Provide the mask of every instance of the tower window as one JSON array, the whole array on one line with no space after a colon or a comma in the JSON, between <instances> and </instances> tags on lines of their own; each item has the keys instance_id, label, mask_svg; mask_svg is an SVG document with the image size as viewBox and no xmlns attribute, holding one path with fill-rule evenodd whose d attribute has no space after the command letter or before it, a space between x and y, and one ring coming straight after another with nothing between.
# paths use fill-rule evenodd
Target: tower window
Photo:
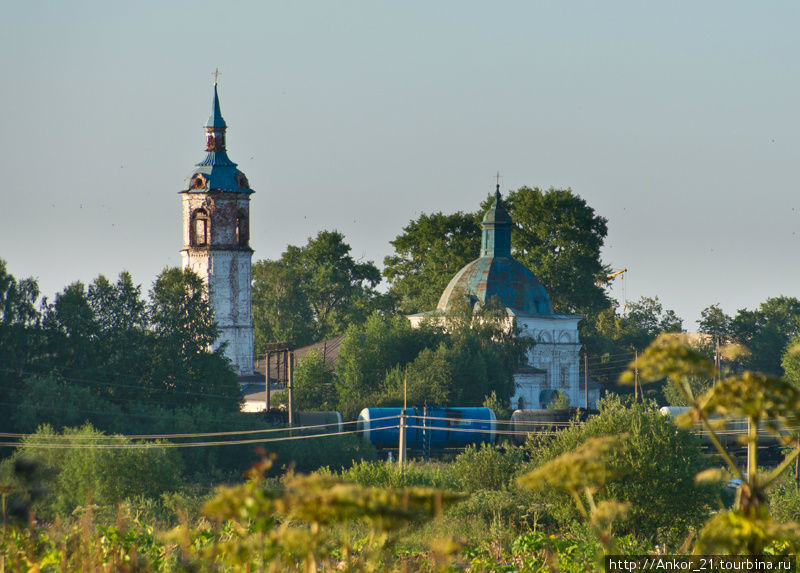
<instances>
[{"instance_id":1,"label":"tower window","mask_svg":"<svg viewBox=\"0 0 800 573\"><path fill-rule=\"evenodd\" d=\"M191 180L190 189L201 189L206 188L207 182L206 178L201 174L197 173L199 174L195 174Z\"/></svg>"},{"instance_id":2,"label":"tower window","mask_svg":"<svg viewBox=\"0 0 800 573\"><path fill-rule=\"evenodd\" d=\"M210 223L208 215L204 209L197 209L192 215L190 226L190 237L192 246L207 246L209 241L209 231Z\"/></svg>"},{"instance_id":3,"label":"tower window","mask_svg":"<svg viewBox=\"0 0 800 573\"><path fill-rule=\"evenodd\" d=\"M236 244L240 246L247 246L249 241L249 227L247 215L243 212L239 212L237 216L236 229Z\"/></svg>"}]
</instances>

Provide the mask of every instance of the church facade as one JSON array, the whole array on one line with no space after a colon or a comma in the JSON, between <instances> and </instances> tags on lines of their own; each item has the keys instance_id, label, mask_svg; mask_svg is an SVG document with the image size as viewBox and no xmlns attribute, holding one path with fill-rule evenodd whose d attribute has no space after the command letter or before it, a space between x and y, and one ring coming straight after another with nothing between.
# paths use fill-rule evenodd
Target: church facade
<instances>
[{"instance_id":1,"label":"church facade","mask_svg":"<svg viewBox=\"0 0 800 573\"><path fill-rule=\"evenodd\" d=\"M511 231L513 224L502 202L498 184L494 203L485 215L482 224L482 240L480 257L463 267L453 278L443 292L435 311L441 313L449 311L457 299L465 297L474 308L496 297L501 301L509 318L509 327L515 321L521 336L529 337L534 343L527 355L527 363L516 372L514 377L516 389L511 401L512 408L533 409L546 407L559 392L568 398L571 406L583 406L585 402L584 389L580 380L579 357L581 345L577 328L582 316L554 313L548 293L531 271L511 256ZM408 316L413 326L417 326L430 312ZM590 389L589 406L593 406L598 397L597 389Z\"/></svg>"},{"instance_id":2,"label":"church facade","mask_svg":"<svg viewBox=\"0 0 800 573\"><path fill-rule=\"evenodd\" d=\"M207 284L209 301L221 333L216 346L227 343L225 351L236 373L241 376L253 374L254 334L251 299L251 267L253 250L249 246L250 197L253 192L246 177L229 158L226 151L226 124L221 114L217 86L215 81L211 116L205 126L206 142L206 156L194 169L186 181L186 187L181 192L183 231L182 268L191 269Z\"/></svg>"}]
</instances>

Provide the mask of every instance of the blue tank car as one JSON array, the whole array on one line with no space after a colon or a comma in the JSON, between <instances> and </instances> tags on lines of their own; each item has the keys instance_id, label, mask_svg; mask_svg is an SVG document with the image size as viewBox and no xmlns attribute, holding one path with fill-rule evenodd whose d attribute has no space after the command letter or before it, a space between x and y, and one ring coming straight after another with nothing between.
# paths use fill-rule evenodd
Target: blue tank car
<instances>
[{"instance_id":1,"label":"blue tank car","mask_svg":"<svg viewBox=\"0 0 800 573\"><path fill-rule=\"evenodd\" d=\"M496 418L492 409L483 407L448 407L427 406L406 408L406 431L407 447L412 450L462 448L468 445L484 442L492 443L496 437ZM398 448L401 407L378 407L376 408L364 408L359 414L357 427L365 439L379 449Z\"/></svg>"}]
</instances>

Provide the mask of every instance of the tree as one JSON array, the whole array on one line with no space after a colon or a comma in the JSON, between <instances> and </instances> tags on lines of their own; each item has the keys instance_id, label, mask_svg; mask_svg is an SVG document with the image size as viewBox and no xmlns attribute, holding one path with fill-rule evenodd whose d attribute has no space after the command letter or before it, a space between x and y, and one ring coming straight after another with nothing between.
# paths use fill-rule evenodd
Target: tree
<instances>
[{"instance_id":1,"label":"tree","mask_svg":"<svg viewBox=\"0 0 800 573\"><path fill-rule=\"evenodd\" d=\"M478 214L459 212L445 216L440 212L429 215L423 214L403 228L403 232L390 242L395 249L395 254L384 258L384 275L391 284L391 293L396 297L399 310L405 313L414 313L435 309L443 290L459 269L479 256L481 236Z\"/></svg>"},{"instance_id":2,"label":"tree","mask_svg":"<svg viewBox=\"0 0 800 573\"><path fill-rule=\"evenodd\" d=\"M613 500L630 503L629 518L620 525L621 533L634 532L659 543L683 541L687 529L698 526L707 514L716 495L712 489L695 485L695 475L705 467L698 439L688 431L676 429L671 419L660 414L653 404L635 404L626 408L616 396L599 402L600 414L588 419L584 424L576 425L557 433L552 437L530 438L527 444L533 467L540 467L564 454L574 452L594 439L608 436L622 437L609 454L605 482L596 494L598 500ZM549 504L568 506L566 499L557 499L551 488L547 493ZM575 512L565 512L564 517L568 521L574 520ZM667 540L662 537L666 533L672 538Z\"/></svg>"},{"instance_id":3,"label":"tree","mask_svg":"<svg viewBox=\"0 0 800 573\"><path fill-rule=\"evenodd\" d=\"M727 342L730 336L731 325L732 319L722 311L718 302L707 307L701 311L701 318L698 322L698 328L699 332L711 335L721 343Z\"/></svg>"},{"instance_id":4,"label":"tree","mask_svg":"<svg viewBox=\"0 0 800 573\"><path fill-rule=\"evenodd\" d=\"M512 235L512 254L520 262L528 267L545 287L557 312L581 314L590 318L611 305L602 285L609 270L601 261L601 250L608 232L606 219L597 215L584 199L569 189L550 189L544 192L538 188L523 187L509 193L504 203L515 225ZM484 211L489 207L493 199L489 198L483 204Z\"/></svg>"},{"instance_id":5,"label":"tree","mask_svg":"<svg viewBox=\"0 0 800 573\"><path fill-rule=\"evenodd\" d=\"M256 262L253 267L253 292L252 306L255 331L255 345L257 354L264 351L265 345L271 342L287 342L294 346L305 346L315 339L313 313L303 288L303 281L299 273L286 261L282 259L277 261L263 260Z\"/></svg>"},{"instance_id":6,"label":"tree","mask_svg":"<svg viewBox=\"0 0 800 573\"><path fill-rule=\"evenodd\" d=\"M219 335L219 329L213 319L213 312L208 302L206 288L201 278L189 269L167 268L159 275L151 289L149 310L151 327L154 337L151 359L147 373L144 378L144 388L152 401L186 405L205 403L221 409L238 409L241 397L237 380L224 353L224 346L211 350Z\"/></svg>"},{"instance_id":7,"label":"tree","mask_svg":"<svg viewBox=\"0 0 800 573\"><path fill-rule=\"evenodd\" d=\"M130 272L123 271L114 284L101 274L88 287L87 300L94 313L97 335L94 352L99 356L97 374L102 376L104 383L103 387L108 397L120 402L139 399L138 382L144 374L152 348L152 337L148 331L149 321L146 304L141 295L141 285L134 285Z\"/></svg>"},{"instance_id":8,"label":"tree","mask_svg":"<svg viewBox=\"0 0 800 573\"><path fill-rule=\"evenodd\" d=\"M0 428L8 429L8 424L13 408L12 394L20 386L25 375L25 371L35 359L42 357L44 344L40 327L40 315L36 308L36 304L39 294L38 285L33 278L18 280L8 272L5 261L0 258L0 421Z\"/></svg>"},{"instance_id":9,"label":"tree","mask_svg":"<svg viewBox=\"0 0 800 573\"><path fill-rule=\"evenodd\" d=\"M78 280L67 286L61 293L57 293L53 303L47 303L46 298L42 304L44 309L43 318L43 325L49 340L49 349L52 356L54 366L67 370L75 376L83 376L94 371L97 364L97 356L93 350L93 345L96 340L98 329L94 313L88 301L85 285Z\"/></svg>"},{"instance_id":10,"label":"tree","mask_svg":"<svg viewBox=\"0 0 800 573\"><path fill-rule=\"evenodd\" d=\"M744 345L750 350L750 354L740 360L742 367L776 375L782 375L781 359L789 341L800 332L800 300L793 297L778 296L767 299L756 310L739 309L730 326L731 337L734 342Z\"/></svg>"},{"instance_id":11,"label":"tree","mask_svg":"<svg viewBox=\"0 0 800 573\"><path fill-rule=\"evenodd\" d=\"M347 329L339 349L335 382L338 399L338 408L345 419L354 419L362 407L376 404L377 400L391 393L385 384L387 373L397 366L401 368L416 358L422 349L433 346L440 335L432 332L430 328L413 329L405 316L373 313L363 325L353 325Z\"/></svg>"},{"instance_id":12,"label":"tree","mask_svg":"<svg viewBox=\"0 0 800 573\"><path fill-rule=\"evenodd\" d=\"M642 351L663 332L682 332L682 321L673 310L664 308L657 296L653 297L641 297L638 301L628 302L625 314L620 313L618 307L614 306L599 313L595 322L582 333L582 339L589 352L590 375L594 376L608 384L616 384L617 380L637 351Z\"/></svg>"},{"instance_id":13,"label":"tree","mask_svg":"<svg viewBox=\"0 0 800 573\"><path fill-rule=\"evenodd\" d=\"M350 254L351 249L340 232L323 230L303 247L289 246L278 262L256 262L257 272L254 276L254 313L257 338L260 344L277 341L276 337L295 345L317 341L342 333L350 324L363 322L373 309L382 305L382 297L373 289L380 281L380 272L371 261L357 262Z\"/></svg>"},{"instance_id":14,"label":"tree","mask_svg":"<svg viewBox=\"0 0 800 573\"><path fill-rule=\"evenodd\" d=\"M293 378L294 408L298 410L334 410L336 406L336 393L333 381L333 372L326 367L323 357L313 349L299 361L293 372Z\"/></svg>"}]
</instances>

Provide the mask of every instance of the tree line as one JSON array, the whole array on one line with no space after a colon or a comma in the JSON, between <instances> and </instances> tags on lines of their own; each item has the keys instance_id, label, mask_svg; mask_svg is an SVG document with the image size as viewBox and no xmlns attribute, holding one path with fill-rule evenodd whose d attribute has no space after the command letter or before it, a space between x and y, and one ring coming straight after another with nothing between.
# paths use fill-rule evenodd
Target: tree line
<instances>
[{"instance_id":1,"label":"tree line","mask_svg":"<svg viewBox=\"0 0 800 573\"><path fill-rule=\"evenodd\" d=\"M298 347L344 334L335 372L313 353L296 370L298 407L339 409L353 417L365 405L397 404L404 379L414 402L477 404L489 400L506 408L513 391L513 372L523 358L526 341L512 341L498 319L498 309L485 308L486 316L473 315L470 309L458 309L443 323L430 322L421 329L412 329L403 315L433 310L452 275L480 254L481 218L494 199L490 195L472 212L422 214L407 224L392 242L394 253L384 258L382 271L373 261L355 260L343 234L324 229L301 246L289 246L279 259L256 261L253 266L253 307L256 355L262 354L267 343L280 341ZM113 282L101 276L88 285L73 282L51 300L41 299L35 279L16 279L2 262L0 269L0 396L4 422L20 429L33 420L57 422L41 400L48 395L61 408L74 403L76 421L82 420L79 410L129 413L144 404L161 408L199 407L230 412L237 410L242 396L221 349L209 351L218 334L200 279L187 270L167 269L157 277L146 298L125 271ZM683 332L683 321L654 295L620 305L607 294L609 267L600 256L608 230L608 222L572 190L522 187L508 192L503 201L513 221L512 255L533 271L549 294L556 312L583 315L579 328L592 376L611 388L632 358L663 332ZM753 310L741 309L729 317L715 303L703 311L698 330L708 334L705 351L711 356L717 343L738 342L752 349L750 355L739 359L740 367L783 375L782 355L800 324L800 300L775 296Z\"/></svg>"}]
</instances>

